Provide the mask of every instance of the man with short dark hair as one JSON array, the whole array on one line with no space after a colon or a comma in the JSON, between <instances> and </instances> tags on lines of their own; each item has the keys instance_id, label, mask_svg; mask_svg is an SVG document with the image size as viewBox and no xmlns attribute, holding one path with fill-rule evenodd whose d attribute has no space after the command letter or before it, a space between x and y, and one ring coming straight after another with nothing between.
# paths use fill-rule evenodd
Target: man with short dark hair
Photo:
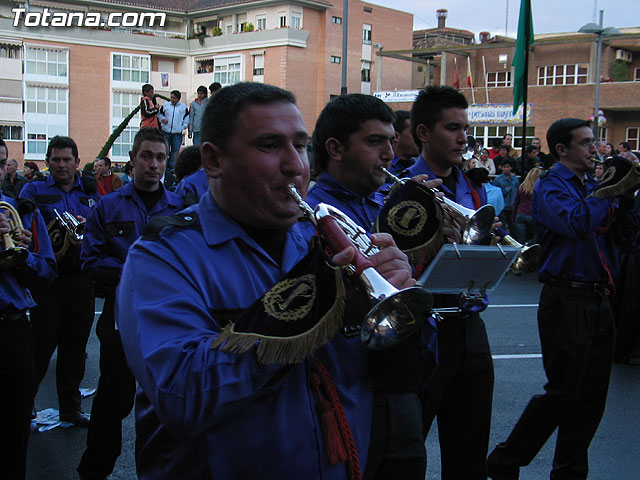
<instances>
[{"instance_id":1,"label":"man with short dark hair","mask_svg":"<svg viewBox=\"0 0 640 480\"><path fill-rule=\"evenodd\" d=\"M174 216L153 219L143 237L130 248L117 292L116 317L128 363L140 386L136 400L137 472L141 480L164 478L262 478L271 479L294 478L336 480L357 477L368 453L372 392L366 357L359 338L350 338L338 331L303 360L285 362L286 352L266 334L245 336L238 332L243 314L252 305L274 305L269 310L280 328L294 328L319 290L313 273L296 289L286 277L309 252L309 242L315 231L308 222L299 222L300 208L288 191L291 183L305 196L310 174L306 150L308 134L292 93L262 83L239 83L221 90L210 101L204 115L201 150L203 164L209 178L210 191L197 204ZM397 287L403 286L411 269L399 249L389 246L368 259ZM350 246L333 257L334 264L345 265L354 260L355 250ZM269 347L280 353L270 363L260 355ZM226 348L233 334L245 346ZM292 322L281 316L293 301ZM314 325L325 326L322 319L312 315ZM256 327L270 323L264 317ZM212 342L225 342L213 349Z\"/></svg>"},{"instance_id":2,"label":"man with short dark hair","mask_svg":"<svg viewBox=\"0 0 640 480\"><path fill-rule=\"evenodd\" d=\"M507 147L508 155L515 160L518 158L519 154L517 150L513 146L513 136L508 133L502 136L502 144L506 146Z\"/></svg>"},{"instance_id":3,"label":"man with short dark hair","mask_svg":"<svg viewBox=\"0 0 640 480\"><path fill-rule=\"evenodd\" d=\"M197 97L191 104L189 112L189 117L188 134L189 138L193 138L193 144L197 146L200 142L201 119L208 100L207 93L207 88L201 85L197 90Z\"/></svg>"},{"instance_id":4,"label":"man with short dark hair","mask_svg":"<svg viewBox=\"0 0 640 480\"><path fill-rule=\"evenodd\" d=\"M17 173L18 162L12 158L6 160L6 174L4 179L1 183L2 191L5 196L14 198L18 198L20 191L24 185L28 182L27 178Z\"/></svg>"},{"instance_id":5,"label":"man with short dark hair","mask_svg":"<svg viewBox=\"0 0 640 480\"><path fill-rule=\"evenodd\" d=\"M411 166L420 152L411 132L410 112L405 110L400 110L395 112L396 118L394 122L394 128L396 137L393 144L394 156L390 169L391 173L401 172Z\"/></svg>"},{"instance_id":6,"label":"man with short dark hair","mask_svg":"<svg viewBox=\"0 0 640 480\"><path fill-rule=\"evenodd\" d=\"M158 114L158 118L167 143L169 146L169 158L167 164L167 170L173 170L173 165L182 144L182 132L189 126L189 112L187 107L184 103L180 102L181 96L181 91L175 90L170 93L171 102L165 102L160 108Z\"/></svg>"},{"instance_id":7,"label":"man with short dark hair","mask_svg":"<svg viewBox=\"0 0 640 480\"><path fill-rule=\"evenodd\" d=\"M218 82L214 82L209 86L210 96L211 96L215 95L222 87L222 85Z\"/></svg>"},{"instance_id":8,"label":"man with short dark hair","mask_svg":"<svg viewBox=\"0 0 640 480\"><path fill-rule=\"evenodd\" d=\"M0 201L7 203L16 209L23 228L19 228L12 212L4 206L0 207L0 236L9 235L16 247L25 248L24 261L11 262L10 257L17 258L15 254L11 255L8 250L3 250L0 259L0 393L0 411L5 412L0 433L0 461L3 478L25 479L26 458L32 406L37 388L37 379L34 361L34 346L32 330L26 312L36 305L29 290L37 281L47 283L55 278L56 269L55 260L44 222L32 203L28 201L20 201L4 195L0 190ZM7 172L7 161L8 151L6 143L0 137L0 186Z\"/></svg>"},{"instance_id":9,"label":"man with short dark hair","mask_svg":"<svg viewBox=\"0 0 640 480\"><path fill-rule=\"evenodd\" d=\"M524 157L520 156L517 161L516 166L515 174L520 176L520 179L523 181L528 173L532 168L537 167L544 168L543 163L539 157L539 148L533 145L528 145L525 149L525 153Z\"/></svg>"},{"instance_id":10,"label":"man with short dark hair","mask_svg":"<svg viewBox=\"0 0 640 480\"><path fill-rule=\"evenodd\" d=\"M94 172L98 185L98 192L101 196L111 192L123 186L122 180L118 175L113 173L111 169L111 160L107 157L99 157L94 162Z\"/></svg>"},{"instance_id":11,"label":"man with short dark hair","mask_svg":"<svg viewBox=\"0 0 640 480\"><path fill-rule=\"evenodd\" d=\"M538 279L544 283L539 302L538 323L545 372L548 380L544 387L545 392L532 398L506 441L498 444L487 460L488 476L495 480L518 480L520 467L528 465L557 428L558 432L551 479L586 479L588 475L588 448L604 412L611 368L614 331L612 313L608 298L611 279L609 267L601 250L599 236L609 228L614 203L612 198L601 199L590 194L596 189L596 182L588 173L593 169L596 150L590 122L566 117L553 123L547 133L547 144L559 163L536 183L533 193L532 211L538 238L542 248L539 259Z\"/></svg>"},{"instance_id":12,"label":"man with short dark hair","mask_svg":"<svg viewBox=\"0 0 640 480\"><path fill-rule=\"evenodd\" d=\"M159 111L159 107L158 107L154 92L154 87L150 84L144 84L142 87L142 96L140 105L141 121L140 128L150 127L153 128L159 128L159 121L157 115Z\"/></svg>"},{"instance_id":13,"label":"man with short dark hair","mask_svg":"<svg viewBox=\"0 0 640 480\"><path fill-rule=\"evenodd\" d=\"M469 480L486 478L485 462L489 438L494 375L491 353L484 324L476 308L468 308L458 313L446 313L438 326L438 366L429 386L422 395L424 436L426 436L437 415L442 467L442 480L461 479ZM467 141L468 118L467 114L468 102L460 92L449 86L428 86L420 92L411 110L411 127L416 141L421 145L421 154L409 171L409 175L427 174L431 179L440 178L443 182L440 188L447 197L465 207L475 210L488 203L483 186L474 184L460 169ZM434 307L460 307L457 295L434 295Z\"/></svg>"},{"instance_id":14,"label":"man with short dark hair","mask_svg":"<svg viewBox=\"0 0 640 480\"><path fill-rule=\"evenodd\" d=\"M96 179L91 175L81 177L76 173L80 163L76 142L69 137L56 136L51 139L46 152L46 163L51 174L40 180L32 181L23 187L20 197L35 201L47 225L58 265L58 276L48 288L33 290L37 306L31 310L30 319L37 342L35 360L39 384L45 376L52 355L57 346L56 382L58 395L60 420L81 426L89 426L89 416L82 412L79 386L84 375L86 346L94 317L95 301L91 284L80 269L80 254L82 239L60 225L55 210L62 214L67 213L79 223L84 222L92 207L99 198Z\"/></svg>"},{"instance_id":15,"label":"man with short dark hair","mask_svg":"<svg viewBox=\"0 0 640 480\"><path fill-rule=\"evenodd\" d=\"M78 471L82 480L104 479L110 474L121 451L122 437L122 421L132 409L135 395L135 380L127 365L114 315L115 292L129 248L142 233L150 218L177 213L183 206L178 196L166 190L160 181L165 169L168 149L162 133L158 129L146 128L138 131L134 139L130 162L134 170L133 181L110 195L103 197L92 210L87 220L81 256L83 271L94 284L96 295L105 299L101 315L97 324L96 331L100 340L100 376L97 391L93 401L91 416L87 438L87 447L78 466Z\"/></svg>"},{"instance_id":16,"label":"man with short dark hair","mask_svg":"<svg viewBox=\"0 0 640 480\"><path fill-rule=\"evenodd\" d=\"M542 152L542 145L540 137L534 137L531 142L531 145L537 147L539 151L538 155L543 164L543 168L547 169L551 168L555 161L552 155Z\"/></svg>"},{"instance_id":17,"label":"man with short dark hair","mask_svg":"<svg viewBox=\"0 0 640 480\"><path fill-rule=\"evenodd\" d=\"M386 180L386 175L382 168L389 168L393 155L392 144L397 136L393 125L394 113L383 101L370 95L352 94L338 97L324 107L315 125L313 139L314 153L324 168L309 192L308 201L313 208L320 202L335 206L370 235L384 203L384 197L378 190ZM429 353L417 334L409 338L393 349L369 353L375 389L369 458L364 479L402 478L423 480L426 473L426 454L422 432L422 411L418 393L424 389L435 364L435 351L428 364ZM436 188L441 182L436 180L428 185ZM403 369L402 365L412 365L410 370ZM436 327L426 323L425 330ZM374 244L378 236L373 236Z\"/></svg>"}]
</instances>

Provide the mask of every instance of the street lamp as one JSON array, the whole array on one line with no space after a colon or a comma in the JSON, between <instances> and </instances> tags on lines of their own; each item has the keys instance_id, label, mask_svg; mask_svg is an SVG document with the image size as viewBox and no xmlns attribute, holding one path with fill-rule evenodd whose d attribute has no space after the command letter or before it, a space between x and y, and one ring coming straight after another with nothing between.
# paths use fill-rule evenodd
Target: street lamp
<instances>
[{"instance_id":1,"label":"street lamp","mask_svg":"<svg viewBox=\"0 0 640 480\"><path fill-rule=\"evenodd\" d=\"M590 33L598 35L597 58L596 91L595 96L594 121L593 129L594 133L594 138L598 141L598 121L599 99L601 65L602 43L602 37L605 35L621 35L620 31L614 27L603 28L603 24L604 10L599 10L599 25L592 22L582 26L578 31L581 33Z\"/></svg>"}]
</instances>

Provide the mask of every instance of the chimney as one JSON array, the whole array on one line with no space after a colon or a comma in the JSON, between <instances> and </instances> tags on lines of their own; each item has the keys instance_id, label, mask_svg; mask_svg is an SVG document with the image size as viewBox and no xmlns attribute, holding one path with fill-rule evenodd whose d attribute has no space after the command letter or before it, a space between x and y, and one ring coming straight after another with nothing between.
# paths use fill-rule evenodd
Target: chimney
<instances>
[{"instance_id":1,"label":"chimney","mask_svg":"<svg viewBox=\"0 0 640 480\"><path fill-rule=\"evenodd\" d=\"M440 29L444 29L445 27L446 19L448 15L448 10L446 9L438 9L436 13L438 24L437 28Z\"/></svg>"},{"instance_id":2,"label":"chimney","mask_svg":"<svg viewBox=\"0 0 640 480\"><path fill-rule=\"evenodd\" d=\"M484 43L488 41L490 37L490 32L484 31L479 33L479 37L480 43Z\"/></svg>"}]
</instances>

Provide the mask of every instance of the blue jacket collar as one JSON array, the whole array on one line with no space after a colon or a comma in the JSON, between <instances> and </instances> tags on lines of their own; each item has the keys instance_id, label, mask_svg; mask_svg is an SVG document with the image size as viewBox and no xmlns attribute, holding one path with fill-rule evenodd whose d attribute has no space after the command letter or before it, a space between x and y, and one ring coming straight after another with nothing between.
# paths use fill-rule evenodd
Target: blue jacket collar
<instances>
[{"instance_id":1,"label":"blue jacket collar","mask_svg":"<svg viewBox=\"0 0 640 480\"><path fill-rule=\"evenodd\" d=\"M365 197L352 191L342 184L327 172L322 172L317 179L316 185L320 188L336 198L350 200L356 200L358 203L364 200L378 206L383 206L384 203L383 198L377 191L372 192L370 195Z\"/></svg>"}]
</instances>

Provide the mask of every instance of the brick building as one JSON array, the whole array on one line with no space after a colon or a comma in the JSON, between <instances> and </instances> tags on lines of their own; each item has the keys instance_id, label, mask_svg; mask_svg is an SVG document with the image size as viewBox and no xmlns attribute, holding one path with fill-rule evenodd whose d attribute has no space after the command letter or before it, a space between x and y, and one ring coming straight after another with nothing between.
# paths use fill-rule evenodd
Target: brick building
<instances>
[{"instance_id":1,"label":"brick building","mask_svg":"<svg viewBox=\"0 0 640 480\"><path fill-rule=\"evenodd\" d=\"M90 4L76 0L19 2L11 0L0 0L0 135L7 140L10 156L20 160L43 161L48 139L57 134L72 136L78 143L82 163L92 161L115 127L139 104L142 84L153 83L156 92L168 96L171 90L181 90L183 102L190 104L199 85L207 86L216 80L226 86L241 81L260 81L291 90L296 96L308 129L312 129L318 114L329 99L341 91L343 12L343 1L309 0L272 0L260 1L226 0L142 0L127 2L97 0ZM411 14L356 0L349 2L348 23L347 92L372 93L375 78L384 81L385 88L406 89L410 87L411 65L403 60L385 59L385 69L379 77L377 49L399 50L411 48L413 18ZM112 147L111 158L115 161L125 161L140 120L137 115ZM46 14L69 13L71 26L30 26L25 14L31 13L30 21ZM78 18L87 18L98 14L99 26L78 25ZM131 26L107 26L110 13ZM23 9L22 20L15 25L16 8ZM164 13L166 17L162 27L154 13ZM148 14L146 18L134 16L140 13Z\"/></svg>"},{"instance_id":2,"label":"brick building","mask_svg":"<svg viewBox=\"0 0 640 480\"><path fill-rule=\"evenodd\" d=\"M515 51L515 39L500 36L490 37L489 32L480 32L478 42L468 36L471 32L445 27L446 11L441 9L437 13L439 24L437 28L414 32L414 49L409 52L398 52L412 61L412 89L418 89L430 84L453 85L455 68L457 64L460 89L470 102L480 106L487 104L511 104L513 100L512 80L514 73L511 65ZM597 64L597 35L568 32L564 33L535 35L535 41L530 52L528 102L531 106L531 118L527 125L527 141L536 136L541 138L544 146L546 132L551 123L560 118L569 116L588 119L594 114ZM640 151L640 27L620 29L622 35L603 37L599 107L603 111L606 122L600 133L601 138L617 146L619 142L629 141L635 151ZM507 133L513 133L517 148L521 144L522 126L474 123L469 133L482 140L487 146ZM475 103L467 84L467 63L473 80ZM410 108L410 103L397 103L392 105L393 109ZM394 55L393 51L383 55Z\"/></svg>"}]
</instances>

